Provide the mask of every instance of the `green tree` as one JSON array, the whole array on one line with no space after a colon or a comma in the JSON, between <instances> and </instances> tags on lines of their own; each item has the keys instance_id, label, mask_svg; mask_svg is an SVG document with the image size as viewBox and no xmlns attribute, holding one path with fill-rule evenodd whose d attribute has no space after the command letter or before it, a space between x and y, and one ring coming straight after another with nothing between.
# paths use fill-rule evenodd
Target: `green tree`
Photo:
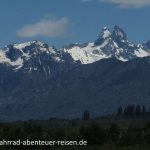
<instances>
[{"instance_id":1,"label":"green tree","mask_svg":"<svg viewBox=\"0 0 150 150\"><path fill-rule=\"evenodd\" d=\"M80 133L83 139L88 142L89 145L101 145L105 143L106 139L107 136L106 131L105 129L95 124L93 124L88 126L82 127L80 129Z\"/></svg>"}]
</instances>

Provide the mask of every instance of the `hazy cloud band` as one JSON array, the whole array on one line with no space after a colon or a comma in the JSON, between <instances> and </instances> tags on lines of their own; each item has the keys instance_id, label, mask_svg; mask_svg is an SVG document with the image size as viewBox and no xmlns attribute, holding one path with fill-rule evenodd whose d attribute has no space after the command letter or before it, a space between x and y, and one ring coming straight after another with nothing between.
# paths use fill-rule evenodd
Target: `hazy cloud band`
<instances>
[{"instance_id":1,"label":"hazy cloud band","mask_svg":"<svg viewBox=\"0 0 150 150\"><path fill-rule=\"evenodd\" d=\"M56 37L63 37L67 36L68 30L70 23L69 19L65 17L64 18L58 19L50 18L44 19L40 21L33 24L26 25L22 27L22 28L17 31L17 36L20 37L34 37L39 36Z\"/></svg>"},{"instance_id":2,"label":"hazy cloud band","mask_svg":"<svg viewBox=\"0 0 150 150\"><path fill-rule=\"evenodd\" d=\"M118 5L122 7L123 7L138 8L146 6L150 6L150 0L81 0L81 1L85 2L96 1L103 2L107 3L105 2L109 3L113 3Z\"/></svg>"}]
</instances>

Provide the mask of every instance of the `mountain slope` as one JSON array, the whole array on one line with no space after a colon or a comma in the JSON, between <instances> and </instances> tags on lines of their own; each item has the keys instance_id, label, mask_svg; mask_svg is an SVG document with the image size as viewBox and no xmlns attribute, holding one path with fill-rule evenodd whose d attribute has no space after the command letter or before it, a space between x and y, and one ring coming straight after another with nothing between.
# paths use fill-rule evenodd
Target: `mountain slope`
<instances>
[{"instance_id":1,"label":"mountain slope","mask_svg":"<svg viewBox=\"0 0 150 150\"><path fill-rule=\"evenodd\" d=\"M77 65L77 63L73 60L69 54L60 52L56 48L48 46L47 44L37 41L34 41L30 42L18 44L7 45L4 49L0 50L0 84L1 88L6 90L14 88L17 86L25 86L26 84L33 83L37 84L41 82L45 81L49 79L53 79L57 78L64 72L65 72L73 67Z\"/></svg>"},{"instance_id":2,"label":"mountain slope","mask_svg":"<svg viewBox=\"0 0 150 150\"><path fill-rule=\"evenodd\" d=\"M76 67L76 68L65 73L57 80L51 80L47 81L39 86L32 87L32 90L28 88L20 89L13 89L12 94L7 96L4 101L1 101L0 111L1 119L10 119L8 120L39 118L59 117L66 118L73 118L80 117L85 109L89 109L92 115L95 116L107 114L116 112L116 110L120 105L124 106L130 104L138 104L145 105L150 109L150 99L149 101L150 93L150 68L150 58L137 59L127 62L122 62L112 58L110 59L105 59L92 64L85 65Z\"/></svg>"}]
</instances>

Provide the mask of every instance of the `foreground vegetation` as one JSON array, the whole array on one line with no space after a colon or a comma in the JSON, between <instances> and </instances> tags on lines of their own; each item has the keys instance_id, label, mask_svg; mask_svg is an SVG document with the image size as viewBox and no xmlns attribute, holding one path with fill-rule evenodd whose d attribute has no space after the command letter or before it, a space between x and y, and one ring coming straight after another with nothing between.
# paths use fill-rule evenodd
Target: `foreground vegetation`
<instances>
[{"instance_id":1,"label":"foreground vegetation","mask_svg":"<svg viewBox=\"0 0 150 150\"><path fill-rule=\"evenodd\" d=\"M102 117L94 119L90 119L86 116L85 120L75 119L77 120L64 120L52 118L47 121L38 121L40 120L24 122L2 123L0 125L0 140L17 140L19 139L23 141L27 139L30 140L44 140L48 141L54 140L58 141L59 140L78 141L83 140L87 141L88 145L89 146L32 146L0 146L0 150L21 150L19 149L27 150L25 149L32 150L61 150L111 150L127 150L150 150L150 119L148 116L144 118L142 117L132 117L110 116ZM87 111L86 114L87 116Z\"/></svg>"}]
</instances>

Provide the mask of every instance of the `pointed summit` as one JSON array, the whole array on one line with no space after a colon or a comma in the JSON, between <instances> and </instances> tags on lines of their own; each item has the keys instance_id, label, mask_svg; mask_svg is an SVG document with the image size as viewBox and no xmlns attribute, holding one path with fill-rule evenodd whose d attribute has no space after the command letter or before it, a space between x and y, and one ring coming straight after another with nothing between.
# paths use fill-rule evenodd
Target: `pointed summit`
<instances>
[{"instance_id":1,"label":"pointed summit","mask_svg":"<svg viewBox=\"0 0 150 150\"><path fill-rule=\"evenodd\" d=\"M115 42L116 42L118 46L122 48L126 48L128 45L127 35L126 34L123 29L116 25L115 24L112 37L114 41Z\"/></svg>"},{"instance_id":2,"label":"pointed summit","mask_svg":"<svg viewBox=\"0 0 150 150\"><path fill-rule=\"evenodd\" d=\"M106 39L110 37L111 35L111 33L107 27L103 27L101 32L100 35L101 38Z\"/></svg>"},{"instance_id":3,"label":"pointed summit","mask_svg":"<svg viewBox=\"0 0 150 150\"><path fill-rule=\"evenodd\" d=\"M127 36L123 29L116 25L114 27L113 34L113 38L115 42L116 40L116 42L118 41L121 42L119 41L123 42L127 42Z\"/></svg>"},{"instance_id":4,"label":"pointed summit","mask_svg":"<svg viewBox=\"0 0 150 150\"><path fill-rule=\"evenodd\" d=\"M109 29L105 26L106 27L103 27L100 34L98 39L95 41L95 45L101 45L103 42L111 37L111 33Z\"/></svg>"}]
</instances>

